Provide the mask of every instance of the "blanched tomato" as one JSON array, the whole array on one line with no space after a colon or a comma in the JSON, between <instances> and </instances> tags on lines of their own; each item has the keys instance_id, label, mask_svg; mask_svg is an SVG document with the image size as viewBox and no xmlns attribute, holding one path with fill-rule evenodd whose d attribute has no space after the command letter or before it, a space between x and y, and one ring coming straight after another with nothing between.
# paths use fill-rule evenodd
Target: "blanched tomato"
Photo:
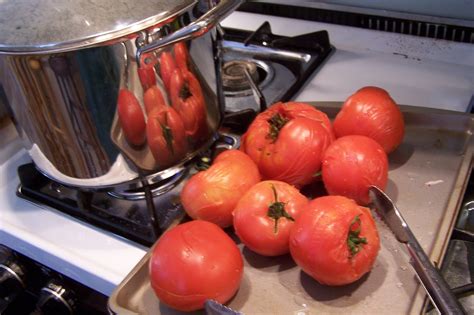
<instances>
[{"instance_id":1,"label":"blanched tomato","mask_svg":"<svg viewBox=\"0 0 474 315\"><path fill-rule=\"evenodd\" d=\"M204 98L203 96L201 87L196 77L189 71L183 70L185 71L177 70L172 75L170 79L170 96L172 105L182 118L184 123L187 135L195 140L199 139L208 133L207 118Z\"/></svg>"},{"instance_id":2,"label":"blanched tomato","mask_svg":"<svg viewBox=\"0 0 474 315\"><path fill-rule=\"evenodd\" d=\"M151 113L152 110L158 107L165 106L167 106L162 93L159 87L155 85L146 90L146 91L144 95L144 101L145 109L147 114Z\"/></svg>"},{"instance_id":3,"label":"blanched tomato","mask_svg":"<svg viewBox=\"0 0 474 315\"><path fill-rule=\"evenodd\" d=\"M308 274L322 284L335 286L349 284L359 279L371 269L376 259L380 246L380 242L377 229L369 209L357 205L353 200L340 196L326 196L312 200L302 211L300 215L296 220L290 234L290 253L297 264Z\"/></svg>"},{"instance_id":4,"label":"blanched tomato","mask_svg":"<svg viewBox=\"0 0 474 315\"><path fill-rule=\"evenodd\" d=\"M173 48L174 53L175 61L178 67L179 68L183 70L188 70L189 53L186 44L183 42L179 42L174 45L174 50Z\"/></svg>"},{"instance_id":5,"label":"blanched tomato","mask_svg":"<svg viewBox=\"0 0 474 315\"><path fill-rule=\"evenodd\" d=\"M152 252L149 268L151 286L159 299L164 303L178 310L185 311L191 311L200 309L204 307L204 302L208 299L213 299L223 304L233 297L239 288L243 273L243 261L240 251L234 242L221 228L209 222L197 220L181 224L171 229L159 238Z\"/></svg>"},{"instance_id":6,"label":"blanched tomato","mask_svg":"<svg viewBox=\"0 0 474 315\"><path fill-rule=\"evenodd\" d=\"M170 52L166 51L165 51L163 52L162 52L159 59L160 63L160 75L167 91L169 91L170 85L170 80L172 75L177 68L175 61L173 57Z\"/></svg>"},{"instance_id":7,"label":"blanched tomato","mask_svg":"<svg viewBox=\"0 0 474 315\"><path fill-rule=\"evenodd\" d=\"M258 166L263 178L283 181L298 186L302 186L311 182L316 179L315 175L320 170L322 155L334 138L330 122L326 115L312 106L304 103L290 102L288 103L276 103L257 116L241 139L241 149L249 155Z\"/></svg>"},{"instance_id":8,"label":"blanched tomato","mask_svg":"<svg viewBox=\"0 0 474 315\"><path fill-rule=\"evenodd\" d=\"M342 195L353 199L361 205L365 205L369 203L368 189L371 184L385 190L388 178L388 161L386 153L380 145L372 139L364 136L353 135L340 138L331 144L324 154L322 169L322 178L327 191L332 195Z\"/></svg>"},{"instance_id":9,"label":"blanched tomato","mask_svg":"<svg viewBox=\"0 0 474 315\"><path fill-rule=\"evenodd\" d=\"M369 86L359 90L347 99L335 119L333 127L337 137L349 135L365 135L377 141L384 149L386 153L392 152L399 146L403 139L404 133L404 121L402 113L397 105L387 92L383 89Z\"/></svg>"},{"instance_id":10,"label":"blanched tomato","mask_svg":"<svg viewBox=\"0 0 474 315\"><path fill-rule=\"evenodd\" d=\"M232 213L240 197L251 187L260 181L260 175L257 167L253 161L243 152L236 150L228 150L219 154L213 162L209 169L199 172L191 177L184 186L181 192L181 202L186 212L191 218L204 220L212 222L222 227L227 227L231 225L233 220Z\"/></svg>"},{"instance_id":11,"label":"blanched tomato","mask_svg":"<svg viewBox=\"0 0 474 315\"><path fill-rule=\"evenodd\" d=\"M154 67L150 65L142 65L144 66L138 68L137 72L138 72L139 79L142 85L143 90L145 91L156 84L156 76Z\"/></svg>"},{"instance_id":12,"label":"blanched tomato","mask_svg":"<svg viewBox=\"0 0 474 315\"><path fill-rule=\"evenodd\" d=\"M157 164L161 167L167 167L179 161L186 155L187 145L183 122L180 117L172 107L165 105L163 105L154 109L149 113L147 123L147 137L150 150Z\"/></svg>"},{"instance_id":13,"label":"blanched tomato","mask_svg":"<svg viewBox=\"0 0 474 315\"><path fill-rule=\"evenodd\" d=\"M285 254L289 252L289 234L294 221L298 216L302 208L307 205L308 201L306 197L299 192L296 188L284 182L278 181L262 181L251 188L245 193L239 201L234 211L234 228L241 241L250 249L262 255L269 256L275 256Z\"/></svg>"},{"instance_id":14,"label":"blanched tomato","mask_svg":"<svg viewBox=\"0 0 474 315\"><path fill-rule=\"evenodd\" d=\"M119 121L126 139L131 145L140 146L145 142L146 138L146 127L145 118L141 107L138 101L133 93L126 89L121 89L119 93L117 104Z\"/></svg>"}]
</instances>

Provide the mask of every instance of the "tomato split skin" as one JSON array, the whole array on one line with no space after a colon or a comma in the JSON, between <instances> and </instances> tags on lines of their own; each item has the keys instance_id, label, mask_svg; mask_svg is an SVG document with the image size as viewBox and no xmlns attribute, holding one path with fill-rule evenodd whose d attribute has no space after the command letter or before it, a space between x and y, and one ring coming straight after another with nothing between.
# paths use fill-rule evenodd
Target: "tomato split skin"
<instances>
[{"instance_id":1,"label":"tomato split skin","mask_svg":"<svg viewBox=\"0 0 474 315\"><path fill-rule=\"evenodd\" d=\"M183 311L190 311L202 309L207 299L213 299L224 304L234 296L238 290L243 276L243 259L237 246L231 238L218 226L209 222L198 220L181 224L171 229L161 236L154 247L151 256L149 267L151 285L159 300L175 309Z\"/></svg>"},{"instance_id":2,"label":"tomato split skin","mask_svg":"<svg viewBox=\"0 0 474 315\"><path fill-rule=\"evenodd\" d=\"M358 205L351 199L341 196L324 196L310 201L296 220L290 234L290 252L295 261L304 271L321 284L333 286L345 285L356 281L371 270L376 260L380 247L380 241L376 225L369 209ZM360 237L366 238L366 245L364 243L358 253L352 255L348 245L348 236L353 220L357 215L360 220Z\"/></svg>"},{"instance_id":3,"label":"tomato split skin","mask_svg":"<svg viewBox=\"0 0 474 315\"><path fill-rule=\"evenodd\" d=\"M182 204L186 212L191 218L204 220L212 222L222 227L227 227L232 225L233 219L232 213L237 203L242 195L255 184L259 182L261 179L258 169L254 162L244 153L238 150L226 150L218 155L213 162L209 169L199 172L194 175L187 181L182 190L180 195Z\"/></svg>"},{"instance_id":4,"label":"tomato split skin","mask_svg":"<svg viewBox=\"0 0 474 315\"><path fill-rule=\"evenodd\" d=\"M370 202L369 193L369 188L372 184L384 190L387 184L388 178L388 159L386 154L382 147L374 140L366 136L354 135L339 138L329 146L324 155L322 165L322 179L327 192L331 195L342 195L355 200L358 204L366 205Z\"/></svg>"}]
</instances>

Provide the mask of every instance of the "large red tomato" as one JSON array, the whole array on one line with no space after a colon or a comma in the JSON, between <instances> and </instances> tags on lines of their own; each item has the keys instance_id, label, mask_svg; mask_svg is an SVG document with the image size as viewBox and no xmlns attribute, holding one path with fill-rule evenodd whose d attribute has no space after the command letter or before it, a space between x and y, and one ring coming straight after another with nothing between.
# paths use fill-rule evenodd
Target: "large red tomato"
<instances>
[{"instance_id":1,"label":"large red tomato","mask_svg":"<svg viewBox=\"0 0 474 315\"><path fill-rule=\"evenodd\" d=\"M365 136L352 135L340 138L331 144L324 154L322 169L322 178L327 191L332 195L342 195L353 199L361 205L365 205L370 202L368 192L369 186L374 185L384 190L388 179L388 161L386 153L380 145L372 139Z\"/></svg>"},{"instance_id":2,"label":"large red tomato","mask_svg":"<svg viewBox=\"0 0 474 315\"><path fill-rule=\"evenodd\" d=\"M200 84L196 77L190 71L177 69L179 70L174 71L170 79L170 96L172 105L182 118L184 123L187 135L193 139L198 140L208 132L206 109L205 107L205 103Z\"/></svg>"},{"instance_id":3,"label":"large red tomato","mask_svg":"<svg viewBox=\"0 0 474 315\"><path fill-rule=\"evenodd\" d=\"M120 123L126 139L130 144L137 146L141 145L145 142L146 138L146 127L145 118L141 107L138 101L133 93L126 89L121 89L119 93L118 100L118 115Z\"/></svg>"},{"instance_id":4,"label":"large red tomato","mask_svg":"<svg viewBox=\"0 0 474 315\"><path fill-rule=\"evenodd\" d=\"M384 149L388 153L392 152L399 146L403 139L404 133L404 121L402 113L397 105L387 92L383 89L369 86L359 90L348 98L345 102L341 110L335 118L333 127L337 137L349 135L365 135L377 141Z\"/></svg>"},{"instance_id":5,"label":"large red tomato","mask_svg":"<svg viewBox=\"0 0 474 315\"><path fill-rule=\"evenodd\" d=\"M166 304L181 311L191 311L203 308L206 299L213 299L223 304L233 297L239 288L243 273L243 261L240 251L234 242L221 228L209 222L197 220L178 225L165 233L157 242L152 252L149 268L151 286L159 299Z\"/></svg>"},{"instance_id":6,"label":"large red tomato","mask_svg":"<svg viewBox=\"0 0 474 315\"><path fill-rule=\"evenodd\" d=\"M302 211L300 215L296 220L290 234L290 253L298 265L308 274L322 284L335 286L349 284L359 279L371 269L376 259L380 246L380 242L377 229L369 209L357 205L353 200L340 196L326 196L312 200Z\"/></svg>"},{"instance_id":7,"label":"large red tomato","mask_svg":"<svg viewBox=\"0 0 474 315\"><path fill-rule=\"evenodd\" d=\"M154 109L149 113L147 123L147 137L150 150L157 164L161 167L167 167L179 161L185 156L187 148L186 136L183 123L180 117L172 107L166 105L162 105Z\"/></svg>"},{"instance_id":8,"label":"large red tomato","mask_svg":"<svg viewBox=\"0 0 474 315\"><path fill-rule=\"evenodd\" d=\"M253 159L257 165L263 178L283 181L298 186L302 186L313 181L321 166L322 155L334 138L330 122L326 115L312 106L304 103L288 102L290 103L276 103L257 116L241 139L241 149Z\"/></svg>"},{"instance_id":9,"label":"large red tomato","mask_svg":"<svg viewBox=\"0 0 474 315\"><path fill-rule=\"evenodd\" d=\"M257 167L253 161L243 152L236 150L228 150L219 154L211 165L209 169L197 173L188 180L181 191L181 201L184 208L188 215L194 219L200 219L212 222L222 227L227 227L231 225L233 220L232 213L238 201L243 194L254 185L260 181L260 175Z\"/></svg>"},{"instance_id":10,"label":"large red tomato","mask_svg":"<svg viewBox=\"0 0 474 315\"><path fill-rule=\"evenodd\" d=\"M298 216L302 208L307 205L308 199L298 191L295 187L280 181L263 181L250 188L242 197L234 210L234 228L241 241L249 248L257 253L267 256L275 256L285 254L289 252L289 234L294 221Z\"/></svg>"}]
</instances>

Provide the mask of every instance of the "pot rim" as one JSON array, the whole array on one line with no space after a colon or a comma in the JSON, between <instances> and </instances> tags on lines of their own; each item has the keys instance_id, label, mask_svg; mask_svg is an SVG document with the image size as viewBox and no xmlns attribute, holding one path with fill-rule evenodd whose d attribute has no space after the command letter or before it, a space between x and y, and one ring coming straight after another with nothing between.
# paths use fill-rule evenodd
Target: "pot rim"
<instances>
[{"instance_id":1,"label":"pot rim","mask_svg":"<svg viewBox=\"0 0 474 315\"><path fill-rule=\"evenodd\" d=\"M45 43L34 45L10 45L0 43L0 55L24 55L45 54L67 52L97 46L104 44L112 44L120 41L124 37L147 29L160 24L169 20L173 20L196 5L199 1L195 0L175 7L172 10L159 13L134 23L124 25L123 27L115 29L60 42ZM125 39L129 40L130 38Z\"/></svg>"}]
</instances>

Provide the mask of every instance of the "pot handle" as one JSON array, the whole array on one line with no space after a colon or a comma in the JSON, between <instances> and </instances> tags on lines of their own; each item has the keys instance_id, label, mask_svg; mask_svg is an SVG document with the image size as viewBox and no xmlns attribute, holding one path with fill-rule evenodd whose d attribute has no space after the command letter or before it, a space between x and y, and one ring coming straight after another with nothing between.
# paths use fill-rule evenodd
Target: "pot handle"
<instances>
[{"instance_id":1,"label":"pot handle","mask_svg":"<svg viewBox=\"0 0 474 315\"><path fill-rule=\"evenodd\" d=\"M136 55L137 62L140 66L142 59L142 55L146 53L165 46L171 45L177 42L186 40L198 37L208 32L211 28L215 27L217 23L235 10L242 2L242 0L221 0L218 4L195 21L186 26L163 38L161 38L151 43L138 48Z\"/></svg>"}]
</instances>

